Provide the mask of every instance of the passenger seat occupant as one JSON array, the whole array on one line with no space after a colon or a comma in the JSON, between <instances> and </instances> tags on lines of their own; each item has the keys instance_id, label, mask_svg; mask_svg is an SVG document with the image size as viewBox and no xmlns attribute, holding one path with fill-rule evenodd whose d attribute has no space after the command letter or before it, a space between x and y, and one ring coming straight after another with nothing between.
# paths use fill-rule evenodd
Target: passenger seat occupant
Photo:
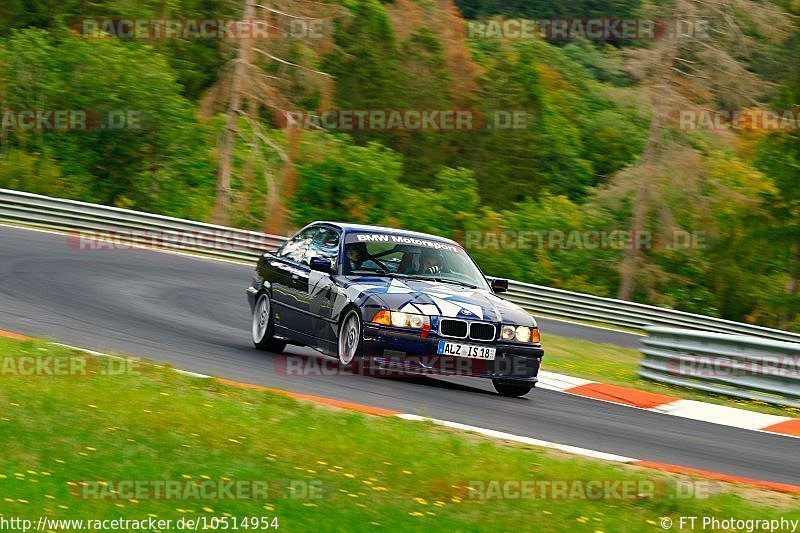
<instances>
[{"instance_id":1,"label":"passenger seat occupant","mask_svg":"<svg viewBox=\"0 0 800 533\"><path fill-rule=\"evenodd\" d=\"M413 254L409 252L405 252L398 266L397 272L401 274L413 274L415 270L413 263Z\"/></svg>"}]
</instances>

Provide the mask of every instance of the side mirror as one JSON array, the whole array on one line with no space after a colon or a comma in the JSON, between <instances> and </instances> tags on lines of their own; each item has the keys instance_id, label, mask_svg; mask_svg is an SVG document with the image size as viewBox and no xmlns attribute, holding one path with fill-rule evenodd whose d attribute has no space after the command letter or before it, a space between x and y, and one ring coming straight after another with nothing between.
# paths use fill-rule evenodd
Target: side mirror
<instances>
[{"instance_id":1,"label":"side mirror","mask_svg":"<svg viewBox=\"0 0 800 533\"><path fill-rule=\"evenodd\" d=\"M497 293L506 292L508 289L509 283L507 279L503 279L493 278L491 281L491 287L493 292Z\"/></svg>"},{"instance_id":2,"label":"side mirror","mask_svg":"<svg viewBox=\"0 0 800 533\"><path fill-rule=\"evenodd\" d=\"M333 269L332 268L332 263L329 258L319 257L312 257L310 260L310 269L316 271L327 273L331 273Z\"/></svg>"}]
</instances>

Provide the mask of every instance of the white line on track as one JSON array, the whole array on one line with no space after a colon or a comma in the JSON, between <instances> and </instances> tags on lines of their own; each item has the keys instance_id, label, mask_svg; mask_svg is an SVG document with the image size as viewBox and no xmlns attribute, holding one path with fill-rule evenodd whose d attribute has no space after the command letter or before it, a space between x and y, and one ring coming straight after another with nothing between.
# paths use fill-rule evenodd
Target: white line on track
<instances>
[{"instance_id":1,"label":"white line on track","mask_svg":"<svg viewBox=\"0 0 800 533\"><path fill-rule=\"evenodd\" d=\"M197 373L189 371L178 369L172 369L177 373L191 377L202 378L212 378L212 376Z\"/></svg>"},{"instance_id":2,"label":"white line on track","mask_svg":"<svg viewBox=\"0 0 800 533\"><path fill-rule=\"evenodd\" d=\"M128 358L91 350L61 343L51 342L49 344L90 354L99 357L104 357L121 360L127 360ZM204 378L212 378L212 376L175 368L171 369L180 374L191 377ZM148 363L155 368L162 368L165 366L150 362Z\"/></svg>"},{"instance_id":3,"label":"white line on track","mask_svg":"<svg viewBox=\"0 0 800 533\"><path fill-rule=\"evenodd\" d=\"M437 419L410 414L398 414L397 417L407 420L414 421L426 421L434 424L456 429L477 433L494 438L558 450L591 458L624 463L630 463L640 461L637 459L628 457L599 451L551 442L473 426Z\"/></svg>"}]
</instances>

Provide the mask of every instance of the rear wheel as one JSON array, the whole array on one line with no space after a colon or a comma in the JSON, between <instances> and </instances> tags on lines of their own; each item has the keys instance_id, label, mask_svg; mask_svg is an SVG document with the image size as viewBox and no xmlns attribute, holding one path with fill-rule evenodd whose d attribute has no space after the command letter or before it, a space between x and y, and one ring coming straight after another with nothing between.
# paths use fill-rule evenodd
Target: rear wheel
<instances>
[{"instance_id":1,"label":"rear wheel","mask_svg":"<svg viewBox=\"0 0 800 533\"><path fill-rule=\"evenodd\" d=\"M282 353L286 346L286 342L273 338L274 326L271 309L271 302L267 293L261 293L258 297L253 310L252 325L252 339L254 344L257 349L278 353Z\"/></svg>"},{"instance_id":2,"label":"rear wheel","mask_svg":"<svg viewBox=\"0 0 800 533\"><path fill-rule=\"evenodd\" d=\"M362 326L359 314L355 309L350 309L344 316L340 324L338 339L338 358L340 363L343 367L348 368L358 361L362 354Z\"/></svg>"},{"instance_id":3,"label":"rear wheel","mask_svg":"<svg viewBox=\"0 0 800 533\"><path fill-rule=\"evenodd\" d=\"M531 384L528 384L504 380L498 379L493 379L492 381L495 389L501 396L510 397L520 397L525 395L531 391L535 387Z\"/></svg>"}]
</instances>

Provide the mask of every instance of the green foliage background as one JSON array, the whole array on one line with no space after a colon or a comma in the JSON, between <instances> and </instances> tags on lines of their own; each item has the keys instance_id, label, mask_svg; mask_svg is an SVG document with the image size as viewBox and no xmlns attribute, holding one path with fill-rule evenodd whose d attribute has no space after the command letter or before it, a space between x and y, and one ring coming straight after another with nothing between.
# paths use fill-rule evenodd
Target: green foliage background
<instances>
[{"instance_id":1,"label":"green foliage background","mask_svg":"<svg viewBox=\"0 0 800 533\"><path fill-rule=\"evenodd\" d=\"M652 110L641 94L637 75L625 66L626 53L647 43L465 41L452 32L453 20L439 2L415 1L340 0L348 15L338 20L332 46L312 51L294 46L281 51L291 58L313 56L314 66L335 77L331 95L296 73L276 104L306 109L326 104L340 109L470 109L490 114L497 110L524 110L534 118L527 129L459 132L399 131L339 133L302 131L293 159L296 185L283 199L294 227L322 218L399 226L464 239L468 232L513 230L608 231L628 229L633 193L626 189L626 172L638 163L647 140ZM241 16L240 0L7 0L0 15L0 109L137 109L147 113L143 130L78 132L0 131L0 186L200 220L210 220L214 199L218 143L225 124L224 108L214 98L230 70L235 47L219 41L83 39L68 28L80 18L220 18ZM671 135L686 148L660 162L660 208L647 222L655 246L643 251L634 299L684 310L800 330L800 297L789 288L800 275L800 136L799 132L746 133L727 145L704 133L675 131ZM470 250L486 273L606 296L616 296L622 250L490 249ZM557 2L549 0L461 0L456 2L464 17L634 17L647 8L640 0ZM265 173L281 176L280 160L274 153L253 167L246 133L234 152L234 224L256 230L267 226ZM769 45L748 67L775 87L768 105L786 110L798 105L800 82L796 60L800 39L797 28L778 45ZM672 248L669 237L675 229L704 235L703 247ZM284 149L292 142L266 113L259 123ZM430 25L399 16L410 5L431 19ZM799 11L798 4L781 4L781 9ZM241 131L252 133L251 125L241 123Z\"/></svg>"}]
</instances>

